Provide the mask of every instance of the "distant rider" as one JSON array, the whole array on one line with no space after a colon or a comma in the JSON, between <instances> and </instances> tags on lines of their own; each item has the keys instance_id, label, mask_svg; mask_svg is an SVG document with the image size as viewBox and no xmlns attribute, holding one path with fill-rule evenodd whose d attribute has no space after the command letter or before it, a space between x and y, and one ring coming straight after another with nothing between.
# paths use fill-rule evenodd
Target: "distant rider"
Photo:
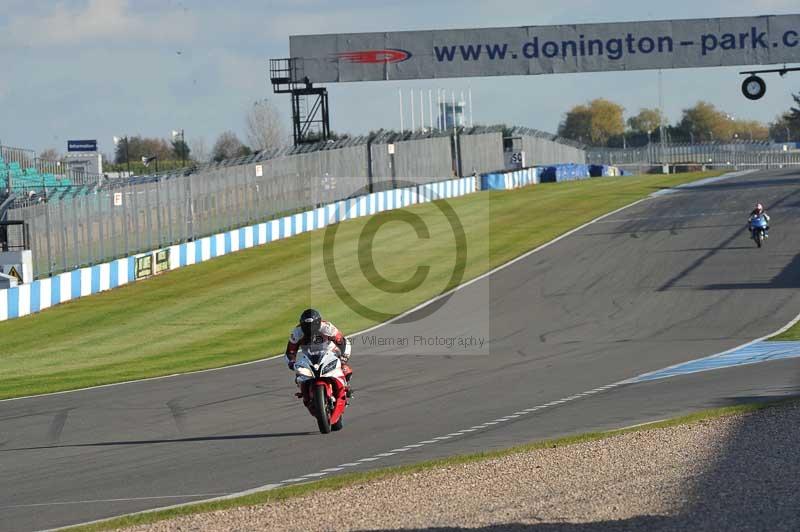
<instances>
[{"instance_id":1,"label":"distant rider","mask_svg":"<svg viewBox=\"0 0 800 532\"><path fill-rule=\"evenodd\" d=\"M766 211L761 203L757 203L755 207L751 212L749 218L748 225L751 231L751 235L754 237L752 226L751 222L759 217L763 217L766 223L765 232L765 237L768 237L770 218Z\"/></svg>"},{"instance_id":2,"label":"distant rider","mask_svg":"<svg viewBox=\"0 0 800 532\"><path fill-rule=\"evenodd\" d=\"M351 354L351 345L337 328L330 322L323 320L319 312L314 309L306 309L301 315L298 325L292 331L286 349L285 356L289 369L293 371L298 350L301 346L328 341L333 342L339 350L338 355L345 378L348 382L347 397L352 397L352 392L349 384L353 371L347 363Z\"/></svg>"}]
</instances>

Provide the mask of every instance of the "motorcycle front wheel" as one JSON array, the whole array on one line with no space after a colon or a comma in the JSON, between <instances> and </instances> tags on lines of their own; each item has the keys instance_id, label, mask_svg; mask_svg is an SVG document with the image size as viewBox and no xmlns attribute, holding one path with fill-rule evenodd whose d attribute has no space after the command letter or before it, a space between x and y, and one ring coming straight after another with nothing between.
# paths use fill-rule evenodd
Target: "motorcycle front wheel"
<instances>
[{"instance_id":1,"label":"motorcycle front wheel","mask_svg":"<svg viewBox=\"0 0 800 532\"><path fill-rule=\"evenodd\" d=\"M764 232L760 230L756 232L755 240L758 247L759 248L763 247L762 246Z\"/></svg>"},{"instance_id":2,"label":"motorcycle front wheel","mask_svg":"<svg viewBox=\"0 0 800 532\"><path fill-rule=\"evenodd\" d=\"M314 386L313 399L319 429L321 433L326 434L331 432L331 426L327 408L327 400L323 386Z\"/></svg>"}]
</instances>

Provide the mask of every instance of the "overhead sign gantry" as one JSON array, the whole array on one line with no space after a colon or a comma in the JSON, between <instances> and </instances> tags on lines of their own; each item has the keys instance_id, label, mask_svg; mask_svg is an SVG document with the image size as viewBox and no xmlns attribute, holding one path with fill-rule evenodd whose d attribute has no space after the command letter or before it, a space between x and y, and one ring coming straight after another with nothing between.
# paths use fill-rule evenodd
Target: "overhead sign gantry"
<instances>
[{"instance_id":1,"label":"overhead sign gantry","mask_svg":"<svg viewBox=\"0 0 800 532\"><path fill-rule=\"evenodd\" d=\"M284 87L288 93L293 88L306 91L321 83L431 79L482 76L501 76L610 71L783 64L781 69L746 71L749 76L741 88L748 98L755 99L762 97L766 86L755 74L774 71L785 73L799 68L786 68L785 64L800 61L800 14L782 15L566 25L313 35L290 36L290 58L286 60L281 78L288 82Z\"/></svg>"}]
</instances>

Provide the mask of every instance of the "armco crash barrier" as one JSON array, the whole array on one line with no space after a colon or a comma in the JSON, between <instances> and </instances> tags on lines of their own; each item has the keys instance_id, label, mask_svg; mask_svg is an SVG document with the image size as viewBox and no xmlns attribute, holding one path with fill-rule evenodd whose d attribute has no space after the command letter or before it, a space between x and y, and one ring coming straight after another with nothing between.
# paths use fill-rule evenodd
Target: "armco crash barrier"
<instances>
[{"instance_id":1,"label":"armco crash barrier","mask_svg":"<svg viewBox=\"0 0 800 532\"><path fill-rule=\"evenodd\" d=\"M166 248L64 273L15 288L0 290L0 321L22 317L71 300L108 290L170 270L206 261L219 256L292 236L304 232L321 228L333 223L439 199L457 197L476 192L476 183L473 176L392 190L383 191L336 202L319 208Z\"/></svg>"}]
</instances>

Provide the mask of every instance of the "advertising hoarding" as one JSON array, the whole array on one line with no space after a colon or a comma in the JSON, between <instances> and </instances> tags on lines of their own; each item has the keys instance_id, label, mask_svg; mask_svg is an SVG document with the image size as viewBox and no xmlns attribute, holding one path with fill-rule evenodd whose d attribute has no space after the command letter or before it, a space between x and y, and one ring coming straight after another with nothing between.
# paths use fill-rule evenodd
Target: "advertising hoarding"
<instances>
[{"instance_id":1,"label":"advertising hoarding","mask_svg":"<svg viewBox=\"0 0 800 532\"><path fill-rule=\"evenodd\" d=\"M800 61L800 14L784 15L542 26L290 36L290 54L294 61L293 78L300 83L307 77L311 83L361 81L404 80L479 76L535 75L541 74L775 64Z\"/></svg>"}]
</instances>

